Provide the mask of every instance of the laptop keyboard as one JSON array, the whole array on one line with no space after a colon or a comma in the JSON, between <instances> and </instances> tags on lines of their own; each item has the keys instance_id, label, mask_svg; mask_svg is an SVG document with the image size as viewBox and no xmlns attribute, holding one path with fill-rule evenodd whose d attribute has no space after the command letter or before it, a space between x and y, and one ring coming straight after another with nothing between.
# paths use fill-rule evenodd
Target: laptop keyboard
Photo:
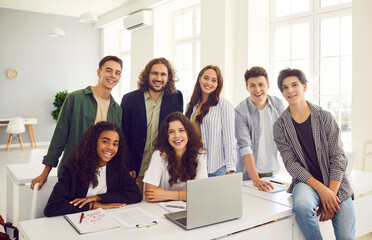
<instances>
[{"instance_id":1,"label":"laptop keyboard","mask_svg":"<svg viewBox=\"0 0 372 240\"><path fill-rule=\"evenodd\" d=\"M187 217L182 217L184 218L178 218L174 220L181 224L185 226L187 226Z\"/></svg>"}]
</instances>

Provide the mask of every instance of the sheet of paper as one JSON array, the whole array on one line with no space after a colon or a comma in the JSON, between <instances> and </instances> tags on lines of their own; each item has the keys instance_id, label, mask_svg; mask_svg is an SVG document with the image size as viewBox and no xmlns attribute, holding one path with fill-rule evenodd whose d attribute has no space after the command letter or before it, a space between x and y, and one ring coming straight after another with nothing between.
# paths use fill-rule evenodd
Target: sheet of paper
<instances>
[{"instance_id":1,"label":"sheet of paper","mask_svg":"<svg viewBox=\"0 0 372 240\"><path fill-rule=\"evenodd\" d=\"M281 180L274 178L268 177L264 177L260 179L263 180L271 183L271 184L274 188L274 189L267 192L271 193L274 193L287 190L290 184L291 183L281 181ZM258 188L254 186L252 181L250 180L245 180L247 181L243 181L243 187L247 187L259 190Z\"/></svg>"},{"instance_id":2,"label":"sheet of paper","mask_svg":"<svg viewBox=\"0 0 372 240\"><path fill-rule=\"evenodd\" d=\"M170 201L166 202L160 202L159 205L163 208L169 212L176 212L186 210L187 208L186 202L182 201Z\"/></svg>"},{"instance_id":3,"label":"sheet of paper","mask_svg":"<svg viewBox=\"0 0 372 240\"><path fill-rule=\"evenodd\" d=\"M157 224L160 222L160 219L155 217L151 214L143 209L139 207L134 207L132 208L124 209L119 211L113 212L111 213L112 217L122 225L127 228L138 228L145 227Z\"/></svg>"},{"instance_id":4,"label":"sheet of paper","mask_svg":"<svg viewBox=\"0 0 372 240\"><path fill-rule=\"evenodd\" d=\"M83 213L84 215L80 224L80 220L82 215L82 213L70 214L64 216L67 221L81 234L86 233L101 231L114 228L119 228L120 226L112 217L106 214L102 208L100 208L95 210L84 212Z\"/></svg>"}]
</instances>

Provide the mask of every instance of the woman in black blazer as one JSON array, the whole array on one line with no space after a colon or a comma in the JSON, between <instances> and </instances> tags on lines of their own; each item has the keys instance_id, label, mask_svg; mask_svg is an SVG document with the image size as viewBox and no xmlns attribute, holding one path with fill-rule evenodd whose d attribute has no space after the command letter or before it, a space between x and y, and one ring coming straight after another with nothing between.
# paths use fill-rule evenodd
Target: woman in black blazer
<instances>
[{"instance_id":1,"label":"woman in black blazer","mask_svg":"<svg viewBox=\"0 0 372 240\"><path fill-rule=\"evenodd\" d=\"M134 180L129 174L124 162L126 155L125 141L120 129L114 124L107 122L100 122L95 125L91 126L85 133L80 141L78 146L73 154L63 167L62 174L55 186L43 213L49 217L74 213L100 208L104 209L122 207L128 204L140 202L142 199L139 189Z\"/></svg>"}]
</instances>

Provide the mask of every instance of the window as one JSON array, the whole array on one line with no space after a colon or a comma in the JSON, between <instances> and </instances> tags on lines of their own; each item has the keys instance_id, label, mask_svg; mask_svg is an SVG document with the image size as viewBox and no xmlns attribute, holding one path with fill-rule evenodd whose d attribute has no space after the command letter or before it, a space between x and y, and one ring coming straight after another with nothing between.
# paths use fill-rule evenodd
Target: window
<instances>
[{"instance_id":1,"label":"window","mask_svg":"<svg viewBox=\"0 0 372 240\"><path fill-rule=\"evenodd\" d=\"M103 29L103 52L104 56L110 55L114 55L119 57L122 59L123 63L121 78L117 86L113 89L111 93L115 100L119 103L121 102L121 99L124 94L130 91L131 65L131 32L123 28L123 24L122 21L118 21L107 26Z\"/></svg>"},{"instance_id":2,"label":"window","mask_svg":"<svg viewBox=\"0 0 372 240\"><path fill-rule=\"evenodd\" d=\"M121 29L121 49L120 56L123 62L122 75L121 74L120 89L120 95L122 96L130 91L131 68L131 32L125 29Z\"/></svg>"},{"instance_id":3,"label":"window","mask_svg":"<svg viewBox=\"0 0 372 240\"><path fill-rule=\"evenodd\" d=\"M271 71L272 79L276 79L280 70L288 67L301 69L305 74L308 80L308 90L306 94L307 99L333 114L342 131L342 139L346 148L351 148L351 119L352 113L351 109L352 93L352 33L351 0L318 0L314 1L304 0L272 0L272 7L271 26L272 38ZM280 91L275 87L275 95L281 96Z\"/></svg>"},{"instance_id":4,"label":"window","mask_svg":"<svg viewBox=\"0 0 372 240\"><path fill-rule=\"evenodd\" d=\"M188 8L174 12L173 17L173 56L175 68L177 69L177 77L181 80L176 83L178 89L182 89L182 94L183 92L185 106L189 102L197 75L200 69L200 4Z\"/></svg>"}]
</instances>

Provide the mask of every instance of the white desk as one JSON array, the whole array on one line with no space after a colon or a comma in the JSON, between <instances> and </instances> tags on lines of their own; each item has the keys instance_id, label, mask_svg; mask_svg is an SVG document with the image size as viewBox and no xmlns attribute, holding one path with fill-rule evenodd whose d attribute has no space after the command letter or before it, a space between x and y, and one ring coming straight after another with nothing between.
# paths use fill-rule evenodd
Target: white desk
<instances>
[{"instance_id":1,"label":"white desk","mask_svg":"<svg viewBox=\"0 0 372 240\"><path fill-rule=\"evenodd\" d=\"M372 202L372 172L367 172L353 169L349 177L354 193L354 203L356 222L356 237L359 237L371 232L372 232L372 222L369 220L372 215L372 208L370 205ZM293 207L291 194L284 191L276 193L269 193L256 190L248 187L243 187L243 193L244 193L287 206L292 208ZM326 222L321 222L320 226L324 239L334 239L333 228L330 220ZM276 178L283 179L283 181L290 182L290 177L288 173L276 175ZM296 220L295 228L297 224L298 225Z\"/></svg>"},{"instance_id":2,"label":"white desk","mask_svg":"<svg viewBox=\"0 0 372 240\"><path fill-rule=\"evenodd\" d=\"M188 239L193 240L218 238L236 232L227 239L239 239L243 238L258 239L281 239L285 240L292 239L292 232L293 214L291 208L252 196L243 193L243 215L241 218L188 231L184 230L166 219L163 214L167 212L156 203L152 203L142 202L137 204L125 206L127 208L140 206L162 220L159 224L147 228L128 230L124 228L116 229L83 235L79 235L62 216L50 218L43 218L19 222L19 228L24 240L47 240L52 239L56 240L63 239L88 239L92 240L105 239L153 239ZM249 228L254 227L267 222L272 222L261 226L250 229ZM275 223L271 221L279 219ZM109 211L115 211L114 209Z\"/></svg>"},{"instance_id":3,"label":"white desk","mask_svg":"<svg viewBox=\"0 0 372 240\"><path fill-rule=\"evenodd\" d=\"M31 148L33 145L36 149L36 140L34 128L34 123L36 126L37 122L37 119L35 118L22 118L24 125L26 125L28 127L30 138ZM7 126L10 120L11 119L0 119L0 127L5 126Z\"/></svg>"},{"instance_id":4,"label":"white desk","mask_svg":"<svg viewBox=\"0 0 372 240\"><path fill-rule=\"evenodd\" d=\"M28 218L28 212L29 212L27 207L30 200L28 199L27 190L30 186L31 180L37 176L43 171L44 165L40 163L28 163L24 164L15 164L7 165L7 181L6 186L7 190L6 213L6 221L12 222L12 223L17 225L18 221L25 220ZM53 168L49 175L48 180L57 181L57 169ZM18 214L15 210L15 206L18 206ZM18 192L18 198L14 197Z\"/></svg>"}]
</instances>

